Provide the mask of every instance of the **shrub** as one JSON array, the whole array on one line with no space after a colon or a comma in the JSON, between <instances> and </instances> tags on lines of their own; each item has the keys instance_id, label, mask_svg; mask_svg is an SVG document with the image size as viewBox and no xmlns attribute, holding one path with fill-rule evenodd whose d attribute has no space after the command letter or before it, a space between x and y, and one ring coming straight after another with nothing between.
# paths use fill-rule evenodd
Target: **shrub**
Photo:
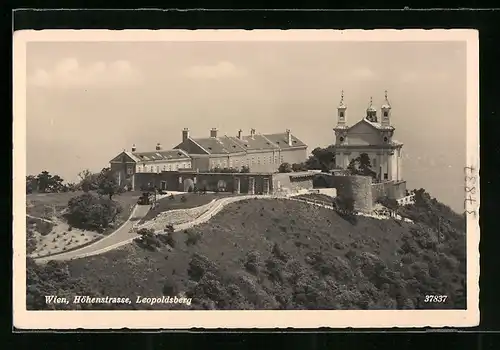
<instances>
[{"instance_id":1,"label":"shrub","mask_svg":"<svg viewBox=\"0 0 500 350\"><path fill-rule=\"evenodd\" d=\"M167 279L163 287L163 295L168 296L174 296L178 294L178 288L174 281L169 279L168 281Z\"/></svg>"},{"instance_id":2,"label":"shrub","mask_svg":"<svg viewBox=\"0 0 500 350\"><path fill-rule=\"evenodd\" d=\"M165 244L169 245L170 247L175 248L176 244L176 242L172 234L170 233L168 234L166 234L158 235L159 239Z\"/></svg>"},{"instance_id":3,"label":"shrub","mask_svg":"<svg viewBox=\"0 0 500 350\"><path fill-rule=\"evenodd\" d=\"M272 250L272 254L277 258L285 262L289 259L289 254L288 254L276 243L274 243Z\"/></svg>"},{"instance_id":4,"label":"shrub","mask_svg":"<svg viewBox=\"0 0 500 350\"><path fill-rule=\"evenodd\" d=\"M197 232L192 231L188 231L186 241L185 240L186 245L195 245L201 238L201 234Z\"/></svg>"},{"instance_id":5,"label":"shrub","mask_svg":"<svg viewBox=\"0 0 500 350\"><path fill-rule=\"evenodd\" d=\"M36 225L36 229L40 234L44 236L49 234L52 230L54 226L54 224L46 221L41 220L37 220Z\"/></svg>"},{"instance_id":6,"label":"shrub","mask_svg":"<svg viewBox=\"0 0 500 350\"><path fill-rule=\"evenodd\" d=\"M108 227L115 219L118 214L122 211L122 208L118 202L106 198L93 195L89 193L86 193L68 200L68 212L66 215L68 222L71 226L85 229L101 231Z\"/></svg>"},{"instance_id":7,"label":"shrub","mask_svg":"<svg viewBox=\"0 0 500 350\"><path fill-rule=\"evenodd\" d=\"M140 236L141 237L135 239L136 242L141 246L149 250L155 250L160 247L162 246L161 242L158 238L157 236L152 229L143 228L137 231L137 232Z\"/></svg>"},{"instance_id":8,"label":"shrub","mask_svg":"<svg viewBox=\"0 0 500 350\"><path fill-rule=\"evenodd\" d=\"M189 263L188 271L188 275L189 275L191 279L196 280L194 281L201 279L205 273L210 272L214 273L218 270L216 264L208 259L207 257L198 253L194 253Z\"/></svg>"},{"instance_id":9,"label":"shrub","mask_svg":"<svg viewBox=\"0 0 500 350\"><path fill-rule=\"evenodd\" d=\"M257 251L249 251L246 256L244 264L245 269L249 272L255 275L259 273L261 266L261 257L259 252Z\"/></svg>"}]
</instances>

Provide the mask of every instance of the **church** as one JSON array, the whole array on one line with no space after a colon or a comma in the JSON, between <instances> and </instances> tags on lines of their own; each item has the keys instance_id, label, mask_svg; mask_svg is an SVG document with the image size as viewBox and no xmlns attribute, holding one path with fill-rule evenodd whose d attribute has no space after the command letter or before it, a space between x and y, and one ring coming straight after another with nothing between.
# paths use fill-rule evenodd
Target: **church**
<instances>
[{"instance_id":1,"label":"church","mask_svg":"<svg viewBox=\"0 0 500 350\"><path fill-rule=\"evenodd\" d=\"M344 94L342 90L340 103L337 108L337 124L334 130L336 139L335 146L335 161L338 168L346 169L351 161L364 153L367 154L370 160L372 170L376 173L376 177L375 181L382 182L391 181L398 182L403 180L402 175L402 150L403 144L393 139L395 129L391 124L391 106L388 99L387 90L385 93L385 100L381 107L381 119L377 114L377 110L373 105L373 101L370 97L370 102L365 115L360 120L356 118L353 125L348 124L347 107L344 101Z\"/></svg>"}]
</instances>

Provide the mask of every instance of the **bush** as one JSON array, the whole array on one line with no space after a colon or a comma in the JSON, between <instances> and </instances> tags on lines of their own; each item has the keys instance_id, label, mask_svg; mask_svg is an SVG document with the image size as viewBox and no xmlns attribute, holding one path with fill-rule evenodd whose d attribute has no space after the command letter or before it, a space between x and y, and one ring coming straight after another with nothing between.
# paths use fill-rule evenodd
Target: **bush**
<instances>
[{"instance_id":1,"label":"bush","mask_svg":"<svg viewBox=\"0 0 500 350\"><path fill-rule=\"evenodd\" d=\"M198 253L194 253L190 261L188 269L188 274L190 278L196 281L201 279L205 273L210 272L215 273L218 269L216 264L208 259L207 257Z\"/></svg>"},{"instance_id":2,"label":"bush","mask_svg":"<svg viewBox=\"0 0 500 350\"><path fill-rule=\"evenodd\" d=\"M261 264L261 257L259 252L257 251L251 251L247 253L244 264L246 270L251 273L255 275L256 275L260 272Z\"/></svg>"},{"instance_id":3,"label":"bush","mask_svg":"<svg viewBox=\"0 0 500 350\"><path fill-rule=\"evenodd\" d=\"M66 215L68 222L71 226L83 229L102 231L108 227L110 223L114 222L117 216L122 210L122 208L118 202L106 198L93 195L89 193L86 193L68 200L68 212Z\"/></svg>"},{"instance_id":4,"label":"bush","mask_svg":"<svg viewBox=\"0 0 500 350\"><path fill-rule=\"evenodd\" d=\"M54 224L46 221L41 220L37 220L36 225L36 231L40 233L40 234L44 236L49 234L52 230L54 226Z\"/></svg>"},{"instance_id":5,"label":"bush","mask_svg":"<svg viewBox=\"0 0 500 350\"><path fill-rule=\"evenodd\" d=\"M167 234L158 235L159 239L165 244L169 245L170 247L175 248L176 244L176 242L174 238L171 233Z\"/></svg>"},{"instance_id":6,"label":"bush","mask_svg":"<svg viewBox=\"0 0 500 350\"><path fill-rule=\"evenodd\" d=\"M167 280L164 285L163 288L163 295L168 296L174 296L178 294L178 288L174 281L172 280Z\"/></svg>"},{"instance_id":7,"label":"bush","mask_svg":"<svg viewBox=\"0 0 500 350\"><path fill-rule=\"evenodd\" d=\"M188 231L186 241L185 240L186 245L195 245L201 238L201 234L197 232L192 231Z\"/></svg>"},{"instance_id":8,"label":"bush","mask_svg":"<svg viewBox=\"0 0 500 350\"><path fill-rule=\"evenodd\" d=\"M141 236L135 239L136 243L144 248L145 248L149 250L155 250L160 247L162 246L162 242L154 232L152 229L143 228L137 231L137 233Z\"/></svg>"}]
</instances>

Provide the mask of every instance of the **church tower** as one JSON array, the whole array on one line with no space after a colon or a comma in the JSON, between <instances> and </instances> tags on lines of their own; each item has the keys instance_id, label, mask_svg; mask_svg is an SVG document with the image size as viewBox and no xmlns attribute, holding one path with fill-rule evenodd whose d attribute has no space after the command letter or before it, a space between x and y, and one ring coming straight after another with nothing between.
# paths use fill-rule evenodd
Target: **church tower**
<instances>
[{"instance_id":1,"label":"church tower","mask_svg":"<svg viewBox=\"0 0 500 350\"><path fill-rule=\"evenodd\" d=\"M370 102L369 106L366 111L366 119L371 122L377 122L377 111L373 106L373 101L371 96L370 98Z\"/></svg>"},{"instance_id":2,"label":"church tower","mask_svg":"<svg viewBox=\"0 0 500 350\"><path fill-rule=\"evenodd\" d=\"M344 93L342 89L341 95L341 99L339 104L337 108L338 112L338 119L337 126L340 127L345 127L346 125L346 110L347 108L345 104L344 103Z\"/></svg>"},{"instance_id":3,"label":"church tower","mask_svg":"<svg viewBox=\"0 0 500 350\"><path fill-rule=\"evenodd\" d=\"M385 99L384 103L381 108L382 112L382 118L381 125L384 127L388 127L390 126L391 106L388 100L388 98L387 89L385 92Z\"/></svg>"}]
</instances>

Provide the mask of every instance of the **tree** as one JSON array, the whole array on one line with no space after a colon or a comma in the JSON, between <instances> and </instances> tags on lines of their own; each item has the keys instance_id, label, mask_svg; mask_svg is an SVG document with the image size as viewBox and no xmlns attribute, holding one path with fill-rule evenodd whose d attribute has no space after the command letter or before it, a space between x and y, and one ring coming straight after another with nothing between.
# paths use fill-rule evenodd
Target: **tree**
<instances>
[{"instance_id":1,"label":"tree","mask_svg":"<svg viewBox=\"0 0 500 350\"><path fill-rule=\"evenodd\" d=\"M250 171L249 166L244 165L244 166L241 167L240 173L249 173Z\"/></svg>"},{"instance_id":2,"label":"tree","mask_svg":"<svg viewBox=\"0 0 500 350\"><path fill-rule=\"evenodd\" d=\"M110 168L103 168L97 180L98 188L98 194L105 195L109 196L109 199L112 200L112 196L119 192L119 186L116 179L115 175Z\"/></svg>"},{"instance_id":3,"label":"tree","mask_svg":"<svg viewBox=\"0 0 500 350\"><path fill-rule=\"evenodd\" d=\"M70 199L68 203L68 211L66 215L69 224L74 227L100 231L108 227L111 222L114 222L117 216L122 210L122 208L119 203L106 198L101 198L90 193L86 193Z\"/></svg>"},{"instance_id":4,"label":"tree","mask_svg":"<svg viewBox=\"0 0 500 350\"><path fill-rule=\"evenodd\" d=\"M372 170L371 162L369 156L365 153L361 153L358 157L351 160L347 168L348 171L353 175L369 176L376 179L376 172Z\"/></svg>"},{"instance_id":5,"label":"tree","mask_svg":"<svg viewBox=\"0 0 500 350\"><path fill-rule=\"evenodd\" d=\"M58 175L52 175L47 171L43 171L35 177L37 178L29 177L29 180L32 186L36 183L38 191L42 193L51 192L58 192L62 191L64 187L63 182L64 180Z\"/></svg>"},{"instance_id":6,"label":"tree","mask_svg":"<svg viewBox=\"0 0 500 350\"><path fill-rule=\"evenodd\" d=\"M307 168L312 170L316 169L321 170L327 172L335 167L335 149L334 145L330 145L329 147L323 148L318 147L313 150L312 154L306 162Z\"/></svg>"},{"instance_id":7,"label":"tree","mask_svg":"<svg viewBox=\"0 0 500 350\"><path fill-rule=\"evenodd\" d=\"M292 166L290 163L284 162L286 163L283 163L279 166L278 171L280 173L289 173L293 171Z\"/></svg>"},{"instance_id":8,"label":"tree","mask_svg":"<svg viewBox=\"0 0 500 350\"><path fill-rule=\"evenodd\" d=\"M308 169L305 163L295 163L293 164L292 165L292 171L294 172L307 171Z\"/></svg>"},{"instance_id":9,"label":"tree","mask_svg":"<svg viewBox=\"0 0 500 350\"><path fill-rule=\"evenodd\" d=\"M28 175L27 177L26 175L26 193L29 194L33 192L34 191L38 190L38 181L36 177L32 175Z\"/></svg>"},{"instance_id":10,"label":"tree","mask_svg":"<svg viewBox=\"0 0 500 350\"><path fill-rule=\"evenodd\" d=\"M92 190L96 190L98 188L97 181L98 178L100 174L98 173L92 173L89 169L85 169L78 174L80 181L77 187L81 188L84 192L88 192Z\"/></svg>"}]
</instances>

